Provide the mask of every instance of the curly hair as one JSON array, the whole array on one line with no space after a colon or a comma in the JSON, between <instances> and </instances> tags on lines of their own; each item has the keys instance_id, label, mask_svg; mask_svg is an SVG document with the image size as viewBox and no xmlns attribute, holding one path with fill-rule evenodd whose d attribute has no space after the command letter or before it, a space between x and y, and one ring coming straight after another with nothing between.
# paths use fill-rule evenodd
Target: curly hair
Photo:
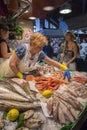
<instances>
[{"instance_id":1,"label":"curly hair","mask_svg":"<svg viewBox=\"0 0 87 130\"><path fill-rule=\"evenodd\" d=\"M30 36L30 44L31 46L34 45L38 47L43 47L46 43L47 45L48 41L46 37L40 33L38 32L35 33Z\"/></svg>"}]
</instances>

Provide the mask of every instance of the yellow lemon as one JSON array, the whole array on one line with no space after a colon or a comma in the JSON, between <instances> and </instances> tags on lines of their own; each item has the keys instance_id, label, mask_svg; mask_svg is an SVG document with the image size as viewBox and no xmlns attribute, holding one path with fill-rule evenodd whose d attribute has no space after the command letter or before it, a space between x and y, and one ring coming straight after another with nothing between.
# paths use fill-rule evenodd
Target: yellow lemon
<instances>
[{"instance_id":1,"label":"yellow lemon","mask_svg":"<svg viewBox=\"0 0 87 130\"><path fill-rule=\"evenodd\" d=\"M12 109L8 111L10 112L7 113L7 116L10 121L14 121L18 118L19 114L19 111L16 109Z\"/></svg>"},{"instance_id":2,"label":"yellow lemon","mask_svg":"<svg viewBox=\"0 0 87 130\"><path fill-rule=\"evenodd\" d=\"M46 90L42 92L42 95L47 98L51 97L52 93L52 91L50 90Z\"/></svg>"}]
</instances>

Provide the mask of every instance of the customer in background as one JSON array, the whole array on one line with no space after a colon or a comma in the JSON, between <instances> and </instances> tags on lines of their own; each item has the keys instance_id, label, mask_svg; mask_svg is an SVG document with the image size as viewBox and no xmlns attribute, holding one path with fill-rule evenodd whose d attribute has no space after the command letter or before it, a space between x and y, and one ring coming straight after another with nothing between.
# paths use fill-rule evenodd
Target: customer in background
<instances>
[{"instance_id":1,"label":"customer in background","mask_svg":"<svg viewBox=\"0 0 87 130\"><path fill-rule=\"evenodd\" d=\"M62 46L61 43L59 43L58 48L57 61L60 61L61 59L62 50Z\"/></svg>"},{"instance_id":2,"label":"customer in background","mask_svg":"<svg viewBox=\"0 0 87 130\"><path fill-rule=\"evenodd\" d=\"M53 48L52 48L50 39L48 39L48 45L46 47L46 53L48 57L53 58Z\"/></svg>"},{"instance_id":3,"label":"customer in background","mask_svg":"<svg viewBox=\"0 0 87 130\"><path fill-rule=\"evenodd\" d=\"M87 59L87 43L86 39L83 39L82 43L80 44L80 48L83 48L80 50L81 56L82 58L82 55L84 60Z\"/></svg>"},{"instance_id":4,"label":"customer in background","mask_svg":"<svg viewBox=\"0 0 87 130\"><path fill-rule=\"evenodd\" d=\"M48 64L51 65L52 65L61 69L65 71L64 75L68 78L69 81L70 79L70 73L66 65L64 65L56 61L55 61L47 56L42 50L44 45L48 42L46 38L46 37L39 33L35 33L30 36L29 44L24 44L19 46L15 49L15 53L5 62L0 65L0 76L5 77L12 77L16 76L20 78L23 78L23 74L26 72L29 72L30 68L35 66L35 64L39 61L43 61Z\"/></svg>"},{"instance_id":5,"label":"customer in background","mask_svg":"<svg viewBox=\"0 0 87 130\"><path fill-rule=\"evenodd\" d=\"M76 65L75 60L77 57L79 50L79 48L76 42L74 42L75 36L72 32L67 32L65 35L65 39L66 41L64 47L62 58L62 60L61 60L63 64L64 62L67 66L67 68L68 66L70 70L76 70Z\"/></svg>"},{"instance_id":6,"label":"customer in background","mask_svg":"<svg viewBox=\"0 0 87 130\"><path fill-rule=\"evenodd\" d=\"M0 63L4 61L5 59L10 57L11 55L9 48L9 46L7 44L6 40L8 39L9 35L9 28L6 26L2 24L0 24Z\"/></svg>"}]
</instances>

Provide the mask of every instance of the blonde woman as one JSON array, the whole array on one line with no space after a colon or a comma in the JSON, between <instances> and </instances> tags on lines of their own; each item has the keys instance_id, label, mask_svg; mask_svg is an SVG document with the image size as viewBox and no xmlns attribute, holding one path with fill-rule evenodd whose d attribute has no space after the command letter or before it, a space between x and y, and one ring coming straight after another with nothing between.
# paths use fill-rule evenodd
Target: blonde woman
<instances>
[{"instance_id":1,"label":"blonde woman","mask_svg":"<svg viewBox=\"0 0 87 130\"><path fill-rule=\"evenodd\" d=\"M67 32L65 35L65 39L66 41L64 46L62 58L61 62L66 64L67 66L67 68L68 66L70 70L76 70L76 67L75 60L77 57L79 50L79 48L76 42L74 42L75 36L72 32Z\"/></svg>"},{"instance_id":2,"label":"blonde woman","mask_svg":"<svg viewBox=\"0 0 87 130\"><path fill-rule=\"evenodd\" d=\"M37 61L41 60L47 63L47 64L54 65L54 66L59 68L63 70L68 70L66 71L65 72L65 77L66 75L69 79L70 81L70 74L68 68L64 65L60 64L60 63L53 60L46 56L46 55L42 50L43 46L46 44L47 44L48 41L47 41L46 37L39 33L35 33L31 35L29 44L26 45L26 44L18 46L15 50L15 52L6 64L5 65L5 62L2 66L4 73L2 73L2 75L0 70L0 75L4 77L11 77L16 76L20 78L23 78L23 73L27 72L28 71L30 67L34 66L37 62ZM6 67L3 68L3 66L4 66L6 65L7 69L3 69Z\"/></svg>"}]
</instances>

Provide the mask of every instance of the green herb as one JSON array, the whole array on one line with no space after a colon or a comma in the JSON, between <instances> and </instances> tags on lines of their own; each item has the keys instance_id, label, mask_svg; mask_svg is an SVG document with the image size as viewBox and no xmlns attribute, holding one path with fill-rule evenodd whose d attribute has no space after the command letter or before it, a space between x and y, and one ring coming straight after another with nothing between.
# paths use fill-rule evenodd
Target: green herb
<instances>
[{"instance_id":1,"label":"green herb","mask_svg":"<svg viewBox=\"0 0 87 130\"><path fill-rule=\"evenodd\" d=\"M3 119L6 119L7 117L7 112L5 110L3 113Z\"/></svg>"},{"instance_id":2,"label":"green herb","mask_svg":"<svg viewBox=\"0 0 87 130\"><path fill-rule=\"evenodd\" d=\"M74 124L72 123L69 124L61 128L60 130L70 130Z\"/></svg>"},{"instance_id":3,"label":"green herb","mask_svg":"<svg viewBox=\"0 0 87 130\"><path fill-rule=\"evenodd\" d=\"M22 113L19 115L18 122L16 129L21 127L25 125L24 116L24 114Z\"/></svg>"},{"instance_id":4,"label":"green herb","mask_svg":"<svg viewBox=\"0 0 87 130\"><path fill-rule=\"evenodd\" d=\"M3 80L2 76L1 78L0 76L0 80Z\"/></svg>"}]
</instances>

